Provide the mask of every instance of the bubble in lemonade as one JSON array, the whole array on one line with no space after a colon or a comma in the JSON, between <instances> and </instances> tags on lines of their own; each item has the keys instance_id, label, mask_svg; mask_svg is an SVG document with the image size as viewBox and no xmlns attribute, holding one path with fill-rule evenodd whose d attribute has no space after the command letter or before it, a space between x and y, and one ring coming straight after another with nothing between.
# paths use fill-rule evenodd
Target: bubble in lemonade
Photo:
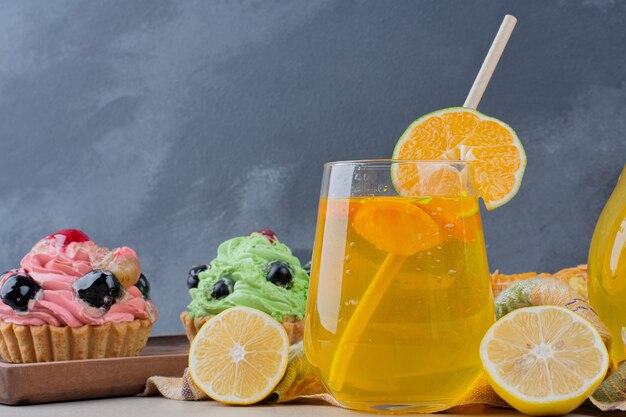
<instances>
[{"instance_id":1,"label":"bubble in lemonade","mask_svg":"<svg viewBox=\"0 0 626 417\"><path fill-rule=\"evenodd\" d=\"M477 346L494 319L494 312L477 198L473 196L412 198L398 196L361 198L321 199L313 259L306 339L307 354L337 400L352 408L372 410L371 405L420 404L421 411L435 411L447 408L464 394L482 371ZM374 284L376 272L383 270L388 274L381 282L385 282L375 295L379 299L367 322L352 324L361 328L360 334L346 339L344 333L359 304L366 304L365 293Z\"/></svg>"}]
</instances>

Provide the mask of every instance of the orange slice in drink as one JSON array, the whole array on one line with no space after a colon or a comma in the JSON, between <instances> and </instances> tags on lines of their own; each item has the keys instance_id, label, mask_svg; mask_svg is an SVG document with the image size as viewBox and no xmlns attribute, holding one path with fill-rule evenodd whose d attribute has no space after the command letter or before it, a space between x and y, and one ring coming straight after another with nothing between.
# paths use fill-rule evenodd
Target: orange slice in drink
<instances>
[{"instance_id":1,"label":"orange slice in drink","mask_svg":"<svg viewBox=\"0 0 626 417\"><path fill-rule=\"evenodd\" d=\"M437 160L466 161L469 168L469 180L484 201L487 208L491 210L508 202L518 191L526 164L525 152L517 135L513 129L503 122L485 115L475 110L461 107L454 107L433 112L421 117L411 124L398 141L393 154L393 159L408 160ZM432 163L418 169L415 165L405 164L395 165L392 173L395 186L401 195L424 195L455 196L465 191L466 173L448 165Z\"/></svg>"},{"instance_id":2,"label":"orange slice in drink","mask_svg":"<svg viewBox=\"0 0 626 417\"><path fill-rule=\"evenodd\" d=\"M378 198L360 206L354 217L353 226L358 234L374 245L380 250L391 254L408 256L435 246L441 243L441 239L438 225L429 215L415 205L395 198Z\"/></svg>"},{"instance_id":3,"label":"orange slice in drink","mask_svg":"<svg viewBox=\"0 0 626 417\"><path fill-rule=\"evenodd\" d=\"M289 349L289 339L283 326L266 313L247 307L233 307L217 315L204 324L192 342L189 354L189 368L191 377L198 387L210 397L218 401L231 404L250 404L258 402L266 398L280 381L286 371Z\"/></svg>"}]
</instances>

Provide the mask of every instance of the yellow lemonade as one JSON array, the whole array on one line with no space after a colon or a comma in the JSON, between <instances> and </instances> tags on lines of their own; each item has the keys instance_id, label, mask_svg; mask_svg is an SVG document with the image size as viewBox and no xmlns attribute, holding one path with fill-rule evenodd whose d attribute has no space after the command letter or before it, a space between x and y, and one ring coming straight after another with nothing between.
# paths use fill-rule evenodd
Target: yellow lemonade
<instances>
[{"instance_id":1,"label":"yellow lemonade","mask_svg":"<svg viewBox=\"0 0 626 417\"><path fill-rule=\"evenodd\" d=\"M487 260L477 198L473 196L449 198L445 197L377 197L321 198L313 257L311 284L308 300L305 346L307 356L337 401L351 408L372 411L402 410L424 412L433 412L447 408L466 393L481 372L479 349L481 339L495 319Z\"/></svg>"},{"instance_id":2,"label":"yellow lemonade","mask_svg":"<svg viewBox=\"0 0 626 417\"><path fill-rule=\"evenodd\" d=\"M602 212L593 235L590 249L588 265L588 291L591 304L611 333L612 339L611 357L616 363L626 358L622 336L622 328L626 326L626 167L614 191Z\"/></svg>"}]
</instances>

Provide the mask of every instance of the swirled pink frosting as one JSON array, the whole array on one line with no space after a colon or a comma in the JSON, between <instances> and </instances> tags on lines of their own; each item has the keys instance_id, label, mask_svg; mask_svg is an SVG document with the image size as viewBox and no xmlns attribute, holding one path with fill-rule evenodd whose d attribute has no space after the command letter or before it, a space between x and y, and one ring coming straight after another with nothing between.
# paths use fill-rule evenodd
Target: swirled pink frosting
<instances>
[{"instance_id":1,"label":"swirled pink frosting","mask_svg":"<svg viewBox=\"0 0 626 417\"><path fill-rule=\"evenodd\" d=\"M93 270L96 263L109 253L108 249L99 247L92 241L70 243L66 246L49 237L39 241L22 260L20 269L11 271L0 278L0 287L14 272L23 272L29 274L43 289L42 295L34 301L27 312L17 312L0 300L0 321L24 325L46 325L78 327L85 325L97 325L132 321L136 319L156 319L156 310L150 301L145 300L139 290L134 285L128 288L124 297L116 302L105 314L94 314L95 309L90 308L77 298L73 286L74 281Z\"/></svg>"}]
</instances>

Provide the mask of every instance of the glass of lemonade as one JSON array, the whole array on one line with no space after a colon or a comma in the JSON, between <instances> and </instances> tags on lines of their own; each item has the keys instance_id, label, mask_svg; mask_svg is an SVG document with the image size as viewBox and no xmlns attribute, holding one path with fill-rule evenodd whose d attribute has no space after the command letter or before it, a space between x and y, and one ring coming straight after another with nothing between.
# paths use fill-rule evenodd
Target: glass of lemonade
<instances>
[{"instance_id":1,"label":"glass of lemonade","mask_svg":"<svg viewBox=\"0 0 626 417\"><path fill-rule=\"evenodd\" d=\"M335 399L348 408L377 412L436 412L450 407L463 397L480 374L479 343L495 317L477 195L468 181L469 171L465 163L454 161L423 161L367 160L329 163L325 164L313 255L305 332L305 350L307 357ZM398 173L414 179L413 192L408 193L393 186Z\"/></svg>"}]
</instances>

